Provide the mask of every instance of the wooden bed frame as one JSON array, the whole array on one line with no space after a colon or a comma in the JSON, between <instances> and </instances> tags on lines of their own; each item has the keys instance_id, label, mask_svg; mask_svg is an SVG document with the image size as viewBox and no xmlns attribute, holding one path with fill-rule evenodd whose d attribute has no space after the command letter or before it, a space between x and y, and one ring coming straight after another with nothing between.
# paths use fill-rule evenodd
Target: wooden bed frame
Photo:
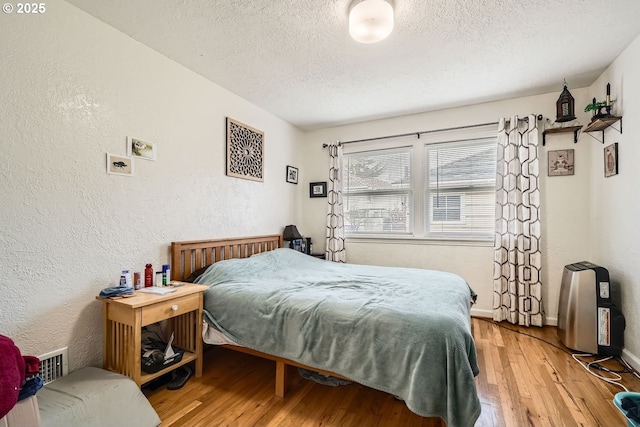
<instances>
[{"instance_id":1,"label":"wooden bed frame","mask_svg":"<svg viewBox=\"0 0 640 427\"><path fill-rule=\"evenodd\" d=\"M171 242L171 279L179 281L187 279L194 271L222 260L237 258L246 258L252 255L283 247L283 235L277 234L251 237L175 242ZM307 366L297 362L244 347L232 345L222 345L226 348L275 361L276 365L275 395L284 397L286 390L286 376L287 366L293 366L348 380L343 376L327 371Z\"/></svg>"}]
</instances>

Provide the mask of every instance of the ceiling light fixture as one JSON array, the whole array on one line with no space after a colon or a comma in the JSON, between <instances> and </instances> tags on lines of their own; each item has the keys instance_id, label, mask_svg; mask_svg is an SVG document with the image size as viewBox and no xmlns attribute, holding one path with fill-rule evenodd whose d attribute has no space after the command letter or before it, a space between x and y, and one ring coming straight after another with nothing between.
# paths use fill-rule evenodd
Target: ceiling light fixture
<instances>
[{"instance_id":1,"label":"ceiling light fixture","mask_svg":"<svg viewBox=\"0 0 640 427\"><path fill-rule=\"evenodd\" d=\"M374 43L382 40L390 34L394 26L394 12L390 0L354 0L350 6L349 19L349 32L352 38L361 43Z\"/></svg>"}]
</instances>

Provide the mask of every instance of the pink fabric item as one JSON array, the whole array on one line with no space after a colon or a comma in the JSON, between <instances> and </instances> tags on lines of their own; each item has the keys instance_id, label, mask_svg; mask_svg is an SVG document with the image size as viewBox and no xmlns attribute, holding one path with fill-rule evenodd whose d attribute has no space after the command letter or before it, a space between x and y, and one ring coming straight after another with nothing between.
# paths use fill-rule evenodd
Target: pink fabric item
<instances>
[{"instance_id":1,"label":"pink fabric item","mask_svg":"<svg viewBox=\"0 0 640 427\"><path fill-rule=\"evenodd\" d=\"M0 335L0 418L4 417L17 403L20 389L24 382L25 378L25 362L18 348L10 338Z\"/></svg>"}]
</instances>

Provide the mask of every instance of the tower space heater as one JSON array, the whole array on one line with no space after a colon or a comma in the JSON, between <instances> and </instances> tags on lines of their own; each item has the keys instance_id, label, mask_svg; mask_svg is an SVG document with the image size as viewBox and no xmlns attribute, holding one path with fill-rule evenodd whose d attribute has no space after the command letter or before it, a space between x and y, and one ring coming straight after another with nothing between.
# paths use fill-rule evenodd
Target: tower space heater
<instances>
[{"instance_id":1,"label":"tower space heater","mask_svg":"<svg viewBox=\"0 0 640 427\"><path fill-rule=\"evenodd\" d=\"M608 270L585 261L568 265L564 267L561 285L558 313L558 335L562 343L567 347L580 352L608 356L620 356L624 343L625 318L620 310L620 291L619 286L611 286Z\"/></svg>"}]
</instances>

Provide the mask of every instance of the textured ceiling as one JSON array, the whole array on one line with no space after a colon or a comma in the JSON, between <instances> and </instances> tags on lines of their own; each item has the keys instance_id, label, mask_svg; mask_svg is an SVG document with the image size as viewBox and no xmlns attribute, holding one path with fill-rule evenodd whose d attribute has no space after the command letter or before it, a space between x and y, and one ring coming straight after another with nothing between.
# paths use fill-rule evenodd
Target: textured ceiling
<instances>
[{"instance_id":1,"label":"textured ceiling","mask_svg":"<svg viewBox=\"0 0 640 427\"><path fill-rule=\"evenodd\" d=\"M210 80L302 129L310 129L529 95L560 91L565 77L570 89L589 85L640 32L640 0L437 0L395 0L395 29L385 41L368 45L353 42L348 33L348 0L69 0L72 4Z\"/></svg>"}]
</instances>

